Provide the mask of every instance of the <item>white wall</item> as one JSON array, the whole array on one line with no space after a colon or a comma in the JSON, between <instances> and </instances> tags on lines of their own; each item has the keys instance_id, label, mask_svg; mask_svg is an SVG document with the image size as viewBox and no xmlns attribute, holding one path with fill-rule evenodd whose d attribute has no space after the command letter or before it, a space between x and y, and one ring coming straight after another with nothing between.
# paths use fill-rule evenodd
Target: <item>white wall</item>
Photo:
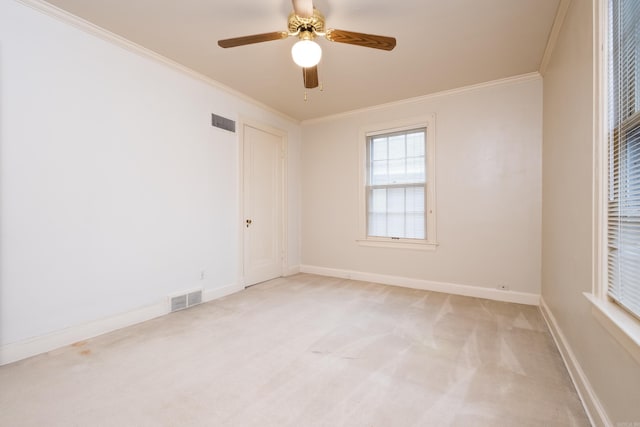
<instances>
[{"instance_id":1,"label":"white wall","mask_svg":"<svg viewBox=\"0 0 640 427\"><path fill-rule=\"evenodd\" d=\"M303 185L302 242L302 262L309 270L332 269L362 272L494 289L503 283L513 291L537 294L540 290L542 80L535 75L424 98L321 120L303 123L302 174ZM436 152L437 239L440 246L433 252L358 246L356 241L358 234L358 159L359 130L364 127L426 114L436 113Z\"/></svg>"},{"instance_id":2,"label":"white wall","mask_svg":"<svg viewBox=\"0 0 640 427\"><path fill-rule=\"evenodd\" d=\"M0 345L15 343L162 302L168 293L203 286L208 292L239 284L239 218L238 135L211 128L211 112L238 120L241 116L288 132L289 150L289 265L299 266L299 185L300 125L142 53L121 46L12 0L0 0L0 88L1 160ZM200 280L200 271L205 270L205 280Z\"/></svg>"},{"instance_id":3,"label":"white wall","mask_svg":"<svg viewBox=\"0 0 640 427\"><path fill-rule=\"evenodd\" d=\"M568 361L596 424L600 425L608 417L614 425L640 423L640 367L630 354L597 322L592 313L590 304L581 293L592 291L593 275L594 144L593 129L594 99L593 94L593 1L572 1L558 40L544 77L543 188L543 243L542 296L556 323L557 335L561 334L565 341L561 343L574 354ZM600 417L597 410L598 405L602 405L605 415Z\"/></svg>"}]
</instances>

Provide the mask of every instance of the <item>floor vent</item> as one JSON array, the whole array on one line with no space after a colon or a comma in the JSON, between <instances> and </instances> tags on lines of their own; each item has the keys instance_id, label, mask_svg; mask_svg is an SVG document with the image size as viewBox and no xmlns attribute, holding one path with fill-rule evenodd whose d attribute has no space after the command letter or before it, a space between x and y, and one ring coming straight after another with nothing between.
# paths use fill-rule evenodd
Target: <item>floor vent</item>
<instances>
[{"instance_id":1,"label":"floor vent","mask_svg":"<svg viewBox=\"0 0 640 427\"><path fill-rule=\"evenodd\" d=\"M202 303L202 290L194 291L179 295L174 295L169 298L170 304L170 312L178 311L198 304Z\"/></svg>"},{"instance_id":2,"label":"floor vent","mask_svg":"<svg viewBox=\"0 0 640 427\"><path fill-rule=\"evenodd\" d=\"M191 306L193 305L200 304L202 301L202 291L200 290L198 291L192 292L188 294L187 295L187 306Z\"/></svg>"}]
</instances>

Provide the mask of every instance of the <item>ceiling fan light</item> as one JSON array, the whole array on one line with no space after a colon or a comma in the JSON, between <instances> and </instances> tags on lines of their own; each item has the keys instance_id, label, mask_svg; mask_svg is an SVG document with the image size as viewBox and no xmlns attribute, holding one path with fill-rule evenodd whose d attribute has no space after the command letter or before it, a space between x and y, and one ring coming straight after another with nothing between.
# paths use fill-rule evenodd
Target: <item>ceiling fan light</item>
<instances>
[{"instance_id":1,"label":"ceiling fan light","mask_svg":"<svg viewBox=\"0 0 640 427\"><path fill-rule=\"evenodd\" d=\"M316 66L320 61L322 54L321 47L315 42L311 40L300 40L294 44L291 51L294 62L299 66L305 68Z\"/></svg>"}]
</instances>

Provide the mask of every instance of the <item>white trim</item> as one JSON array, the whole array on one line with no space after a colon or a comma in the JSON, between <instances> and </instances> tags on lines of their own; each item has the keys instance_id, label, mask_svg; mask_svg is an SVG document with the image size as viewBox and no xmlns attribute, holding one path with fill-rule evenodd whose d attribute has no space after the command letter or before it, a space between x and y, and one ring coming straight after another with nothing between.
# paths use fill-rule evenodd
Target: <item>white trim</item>
<instances>
[{"instance_id":1,"label":"white trim","mask_svg":"<svg viewBox=\"0 0 640 427\"><path fill-rule=\"evenodd\" d=\"M595 0L593 7L593 53L594 57L593 70L593 122L592 137L593 163L592 167L593 173L592 191L594 199L592 221L592 261L593 267L592 294L601 300L606 301L606 289L608 285L607 246L607 218L608 152L607 143L608 113L606 105L608 97L607 66L606 62L607 50L605 43L607 36L607 13L606 1Z\"/></svg>"},{"instance_id":2,"label":"white trim","mask_svg":"<svg viewBox=\"0 0 640 427\"><path fill-rule=\"evenodd\" d=\"M4 345L0 347L0 366L30 357L81 341L153 319L168 314L170 310L164 297L158 303L98 320L85 323L49 333L45 335L17 342ZM219 288L208 290L203 293L203 303L232 294L243 289L240 285L229 285Z\"/></svg>"},{"instance_id":3,"label":"white trim","mask_svg":"<svg viewBox=\"0 0 640 427\"><path fill-rule=\"evenodd\" d=\"M555 16L544 53L539 68L540 74L544 75L551 59L566 17L571 0L561 0Z\"/></svg>"},{"instance_id":4,"label":"white trim","mask_svg":"<svg viewBox=\"0 0 640 427\"><path fill-rule=\"evenodd\" d=\"M239 284L233 284L222 287L211 289L204 291L203 296L203 302L209 302L241 291L245 288Z\"/></svg>"},{"instance_id":5,"label":"white trim","mask_svg":"<svg viewBox=\"0 0 640 427\"><path fill-rule=\"evenodd\" d=\"M387 248L404 249L423 251L436 251L438 244L436 243L426 241L412 242L405 240L396 241L387 239L380 239L370 237L366 239L357 239L358 246Z\"/></svg>"},{"instance_id":6,"label":"white trim","mask_svg":"<svg viewBox=\"0 0 640 427\"><path fill-rule=\"evenodd\" d=\"M539 80L542 78L541 73L537 72L528 73L516 76L504 78L448 90L392 102L330 115L318 118L304 120L299 123L302 125L310 125L349 117L358 114L367 113L385 109L424 101L440 97L454 95L482 89L503 85L507 85Z\"/></svg>"},{"instance_id":7,"label":"white trim","mask_svg":"<svg viewBox=\"0 0 640 427\"><path fill-rule=\"evenodd\" d=\"M432 94L350 111L318 118L301 121L290 116L245 94L208 77L153 51L68 12L42 0L14 0L17 2L34 9L53 18L73 26L87 33L98 37L139 55L159 62L198 80L278 116L286 120L299 125L317 123L364 112L382 109L397 105L418 102L436 97L449 95L499 85L539 79L541 76L539 72L534 72L520 75L438 92Z\"/></svg>"},{"instance_id":8,"label":"white trim","mask_svg":"<svg viewBox=\"0 0 640 427\"><path fill-rule=\"evenodd\" d=\"M293 266L285 269L284 273L284 277L287 277L295 275L300 273L300 266Z\"/></svg>"},{"instance_id":9,"label":"white trim","mask_svg":"<svg viewBox=\"0 0 640 427\"><path fill-rule=\"evenodd\" d=\"M472 297L537 306L540 300L540 295L528 293L501 290L477 286L440 282L396 276L386 275L323 267L307 265L300 265L300 271L304 273L378 283L383 284L429 291L439 292Z\"/></svg>"},{"instance_id":10,"label":"white trim","mask_svg":"<svg viewBox=\"0 0 640 427\"><path fill-rule=\"evenodd\" d=\"M414 117L383 123L373 123L367 124L359 129L358 150L358 235L357 243L361 246L426 250L434 251L437 247L436 190L436 114L430 113ZM367 224L368 218L366 196L368 159L366 155L369 136L406 131L425 127L427 173L425 185L426 225L426 240L395 239L384 237L371 237L367 235Z\"/></svg>"},{"instance_id":11,"label":"white trim","mask_svg":"<svg viewBox=\"0 0 640 427\"><path fill-rule=\"evenodd\" d=\"M239 116L238 123L237 145L238 173L237 187L238 201L238 226L237 230L238 234L238 242L239 242L237 250L238 262L238 282L243 288L247 287L244 276L244 226L245 228L244 195L243 191L244 185L244 118Z\"/></svg>"},{"instance_id":12,"label":"white trim","mask_svg":"<svg viewBox=\"0 0 640 427\"><path fill-rule=\"evenodd\" d=\"M195 288L191 288L174 292L167 294L166 299L170 300L175 297L189 294L195 292L201 291L203 295L203 299L204 297L204 288L202 287L193 287Z\"/></svg>"},{"instance_id":13,"label":"white trim","mask_svg":"<svg viewBox=\"0 0 640 427\"><path fill-rule=\"evenodd\" d=\"M629 314L615 303L602 299L590 293L582 293L592 304L592 313L596 319L629 353L640 365L640 322Z\"/></svg>"},{"instance_id":14,"label":"white trim","mask_svg":"<svg viewBox=\"0 0 640 427\"><path fill-rule=\"evenodd\" d=\"M15 0L15 1L74 27L79 29L84 32L100 38L117 46L144 57L158 62L162 64L187 75L237 98L269 112L295 124L300 124L300 121L257 100L179 63L107 30L42 0Z\"/></svg>"},{"instance_id":15,"label":"white trim","mask_svg":"<svg viewBox=\"0 0 640 427\"><path fill-rule=\"evenodd\" d=\"M613 426L588 379L581 367L570 346L551 311L541 296L540 301L540 310L564 362L566 367L591 423L594 426L603 426L608 427Z\"/></svg>"},{"instance_id":16,"label":"white trim","mask_svg":"<svg viewBox=\"0 0 640 427\"><path fill-rule=\"evenodd\" d=\"M280 130L280 135L282 139L281 148L281 198L281 225L280 223L282 241L280 246L281 254L281 275L285 277L289 264L289 232L288 228L289 220L289 188L288 184L289 176L289 145L288 134L286 131Z\"/></svg>"}]
</instances>

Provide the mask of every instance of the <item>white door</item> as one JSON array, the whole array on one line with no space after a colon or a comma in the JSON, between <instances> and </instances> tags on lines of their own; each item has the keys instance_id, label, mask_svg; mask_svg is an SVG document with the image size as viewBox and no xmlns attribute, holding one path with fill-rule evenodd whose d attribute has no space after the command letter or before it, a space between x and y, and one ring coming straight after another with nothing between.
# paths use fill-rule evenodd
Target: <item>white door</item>
<instances>
[{"instance_id":1,"label":"white door","mask_svg":"<svg viewBox=\"0 0 640 427\"><path fill-rule=\"evenodd\" d=\"M284 137L248 124L243 124L243 175L244 219L243 223L244 237L244 256L243 273L245 286L282 276L283 255L282 250L282 166Z\"/></svg>"}]
</instances>

